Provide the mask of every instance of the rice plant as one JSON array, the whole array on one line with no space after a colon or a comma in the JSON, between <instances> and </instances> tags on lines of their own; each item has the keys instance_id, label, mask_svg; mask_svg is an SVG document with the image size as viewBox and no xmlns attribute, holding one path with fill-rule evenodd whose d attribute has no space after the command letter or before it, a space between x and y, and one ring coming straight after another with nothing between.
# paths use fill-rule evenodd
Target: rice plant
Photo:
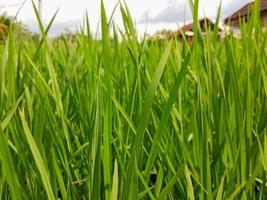
<instances>
[{"instance_id":1,"label":"rice plant","mask_svg":"<svg viewBox=\"0 0 267 200\"><path fill-rule=\"evenodd\" d=\"M175 38L167 38L162 41L142 39L138 40L134 24L127 6L123 4L119 5L125 32L121 31L112 20L107 19L103 2L101 2L101 26L102 40L96 40L90 33L89 18L85 17L86 24L74 39L65 37L54 41L46 36L53 23L56 13L47 27L42 25L36 6L33 5L39 24L41 35L40 42L15 39L11 29L7 41L0 48L0 199L113 199L218 199L267 199L267 34L261 30L257 10L258 0L251 21L241 26L241 39L237 39L231 34L222 39L218 39L216 30L209 30L205 37L198 32L197 0L192 8L194 12L194 41L189 45L186 40L180 41Z\"/></svg>"}]
</instances>

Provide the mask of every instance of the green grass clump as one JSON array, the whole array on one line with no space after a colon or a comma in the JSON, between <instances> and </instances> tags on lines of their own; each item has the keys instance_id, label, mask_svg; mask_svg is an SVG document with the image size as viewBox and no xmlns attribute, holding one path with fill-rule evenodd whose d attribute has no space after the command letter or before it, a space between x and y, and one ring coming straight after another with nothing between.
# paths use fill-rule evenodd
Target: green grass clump
<instances>
[{"instance_id":1,"label":"green grass clump","mask_svg":"<svg viewBox=\"0 0 267 200\"><path fill-rule=\"evenodd\" d=\"M11 31L5 45L0 48L0 199L151 199L267 199L267 193L267 40L267 35L260 30L258 17L255 13L249 23L241 25L242 37L238 40L231 34L223 39L218 39L216 31L210 30L205 37L199 36L197 20L197 3L193 8L195 15L195 37L192 45L173 39L159 41L138 40L133 22L126 6L120 6L125 32L121 32L112 21L108 21L103 4L101 4L102 39L98 42L91 37L88 17L86 17L86 26L76 36L75 43L71 37L53 41L46 37L55 15L46 29L41 23L35 8L42 36L39 42L14 39Z\"/></svg>"}]
</instances>

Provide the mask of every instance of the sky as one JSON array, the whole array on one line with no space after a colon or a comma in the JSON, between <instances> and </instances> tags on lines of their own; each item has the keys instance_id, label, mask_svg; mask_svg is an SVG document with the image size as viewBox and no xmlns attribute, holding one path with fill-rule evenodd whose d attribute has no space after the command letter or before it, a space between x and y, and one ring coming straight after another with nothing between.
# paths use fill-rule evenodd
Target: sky
<instances>
[{"instance_id":1,"label":"sky","mask_svg":"<svg viewBox=\"0 0 267 200\"><path fill-rule=\"evenodd\" d=\"M180 27L184 24L192 21L192 18L188 2L188 0L125 0L136 26L138 33L142 35L145 32L152 34L158 30L165 29L169 29L174 30ZM97 32L100 18L100 0L42 0L42 19L44 23L48 23L51 18L58 8L59 10L56 19L50 32L50 35L54 36L66 31L75 31L83 23L86 10L88 12L91 29L93 32ZM32 32L38 32L38 27L32 5L31 0L0 0L0 14L5 12L9 15L16 15L20 7L21 8L17 16L18 20L23 22ZM222 19L230 15L250 1L250 0L200 0L199 11L199 17L208 17L212 19L216 18L218 7L221 1L222 1L222 10L221 17ZM104 0L107 16L110 16L118 0ZM117 7L114 17L114 21L119 27L123 28L119 7ZM22 7L19 6L25 1ZM37 0L33 1L37 4Z\"/></svg>"}]
</instances>

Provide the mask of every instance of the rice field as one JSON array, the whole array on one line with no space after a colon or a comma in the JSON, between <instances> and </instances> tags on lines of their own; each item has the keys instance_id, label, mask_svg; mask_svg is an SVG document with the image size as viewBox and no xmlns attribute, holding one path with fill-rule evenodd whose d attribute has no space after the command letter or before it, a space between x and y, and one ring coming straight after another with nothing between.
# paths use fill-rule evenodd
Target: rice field
<instances>
[{"instance_id":1,"label":"rice field","mask_svg":"<svg viewBox=\"0 0 267 200\"><path fill-rule=\"evenodd\" d=\"M103 3L101 9L101 27L102 39L96 41L90 33L89 19L85 17L85 25L76 36L75 41L66 37L56 40L50 39L46 36L53 23L54 17L48 26L44 27L35 8L42 36L39 41L18 39L10 30L8 40L0 47L0 199L14 199L18 200L37 199L93 199L130 200L143 199L229 199L267 199L267 34L261 30L256 11L248 23L241 25L241 39L235 39L231 33L223 39L217 38L217 29L208 31L206 36L200 36L197 21L197 4L194 8L194 40L192 44L173 38L162 40L137 39L135 27L126 4L119 7L124 23L125 32L121 31L106 15Z\"/></svg>"}]
</instances>

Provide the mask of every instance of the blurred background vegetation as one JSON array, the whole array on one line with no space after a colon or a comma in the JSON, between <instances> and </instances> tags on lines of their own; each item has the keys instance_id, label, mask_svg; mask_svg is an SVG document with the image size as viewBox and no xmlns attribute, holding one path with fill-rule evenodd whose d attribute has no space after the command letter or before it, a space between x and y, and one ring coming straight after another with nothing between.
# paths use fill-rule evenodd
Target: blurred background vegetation
<instances>
[{"instance_id":1,"label":"blurred background vegetation","mask_svg":"<svg viewBox=\"0 0 267 200\"><path fill-rule=\"evenodd\" d=\"M17 21L15 17L9 16L5 13L0 13L0 42L2 43L7 39L9 31L11 28L14 33L16 37L32 37L35 35L28 30L24 24L18 21Z\"/></svg>"}]
</instances>

